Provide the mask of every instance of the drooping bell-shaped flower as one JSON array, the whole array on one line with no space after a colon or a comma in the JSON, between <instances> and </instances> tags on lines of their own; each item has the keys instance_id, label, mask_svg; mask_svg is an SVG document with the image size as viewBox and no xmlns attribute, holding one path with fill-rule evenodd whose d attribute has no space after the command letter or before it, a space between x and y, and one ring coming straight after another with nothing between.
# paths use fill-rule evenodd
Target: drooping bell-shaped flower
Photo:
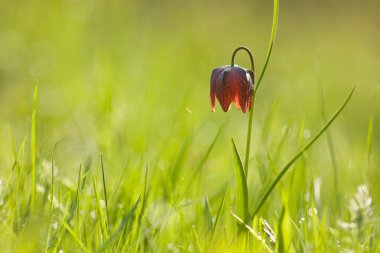
<instances>
[{"instance_id":1,"label":"drooping bell-shaped flower","mask_svg":"<svg viewBox=\"0 0 380 253\"><path fill-rule=\"evenodd\" d=\"M238 66L224 66L213 70L210 83L210 92L212 111L215 111L215 95L218 100L222 108L225 112L229 110L231 103L235 103L237 109L241 109L244 113L250 110L252 106L252 102L253 86L254 76L253 71L242 68Z\"/></svg>"},{"instance_id":2,"label":"drooping bell-shaped flower","mask_svg":"<svg viewBox=\"0 0 380 253\"><path fill-rule=\"evenodd\" d=\"M252 108L252 100L254 88L254 84L253 61L252 56L249 50L243 47L239 47L233 54L231 66L224 66L214 69L211 76L210 85L210 95L212 111L215 112L215 95L218 100L223 110L223 111L227 112L229 110L231 103L235 103L236 108L242 110L244 113L248 111ZM234 65L234 57L236 52L241 49L245 49L249 53L251 60L252 66L252 70L248 70L244 68Z\"/></svg>"}]
</instances>

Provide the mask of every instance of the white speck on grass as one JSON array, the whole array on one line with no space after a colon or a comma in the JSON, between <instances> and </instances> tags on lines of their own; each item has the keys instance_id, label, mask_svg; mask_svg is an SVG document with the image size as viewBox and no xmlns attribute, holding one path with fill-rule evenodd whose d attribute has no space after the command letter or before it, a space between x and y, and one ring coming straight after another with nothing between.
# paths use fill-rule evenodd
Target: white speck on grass
<instances>
[{"instance_id":1,"label":"white speck on grass","mask_svg":"<svg viewBox=\"0 0 380 253\"><path fill-rule=\"evenodd\" d=\"M303 136L305 139L309 139L311 136L311 131L309 129L305 129L303 135Z\"/></svg>"},{"instance_id":2,"label":"white speck on grass","mask_svg":"<svg viewBox=\"0 0 380 253\"><path fill-rule=\"evenodd\" d=\"M308 210L308 214L311 218L312 217L315 215L317 215L317 213L318 213L316 208L309 208Z\"/></svg>"},{"instance_id":3,"label":"white speck on grass","mask_svg":"<svg viewBox=\"0 0 380 253\"><path fill-rule=\"evenodd\" d=\"M306 192L304 195L304 199L307 203L310 199L310 195L309 192Z\"/></svg>"},{"instance_id":4,"label":"white speck on grass","mask_svg":"<svg viewBox=\"0 0 380 253\"><path fill-rule=\"evenodd\" d=\"M192 111L188 108L187 107L185 108L188 113L192 114Z\"/></svg>"},{"instance_id":5,"label":"white speck on grass","mask_svg":"<svg viewBox=\"0 0 380 253\"><path fill-rule=\"evenodd\" d=\"M62 184L68 188L73 189L74 187L74 183L70 180L67 178L63 178L62 180Z\"/></svg>"},{"instance_id":6,"label":"white speck on grass","mask_svg":"<svg viewBox=\"0 0 380 253\"><path fill-rule=\"evenodd\" d=\"M43 160L42 163L42 169L40 171L40 177L50 180L51 178L51 173L52 167L51 169L52 162L47 160ZM54 166L53 170L54 176L58 176L58 171L59 171L57 166Z\"/></svg>"},{"instance_id":7,"label":"white speck on grass","mask_svg":"<svg viewBox=\"0 0 380 253\"><path fill-rule=\"evenodd\" d=\"M87 195L92 195L93 193L93 188L91 187L85 189Z\"/></svg>"},{"instance_id":8,"label":"white speck on grass","mask_svg":"<svg viewBox=\"0 0 380 253\"><path fill-rule=\"evenodd\" d=\"M62 250L57 251L60 253L64 253L64 251Z\"/></svg>"},{"instance_id":9,"label":"white speck on grass","mask_svg":"<svg viewBox=\"0 0 380 253\"><path fill-rule=\"evenodd\" d=\"M96 219L96 214L94 210L93 209L90 213L90 215L92 219Z\"/></svg>"},{"instance_id":10,"label":"white speck on grass","mask_svg":"<svg viewBox=\"0 0 380 253\"><path fill-rule=\"evenodd\" d=\"M45 187L40 184L37 184L36 187L37 192L39 192L43 194L45 193Z\"/></svg>"},{"instance_id":11,"label":"white speck on grass","mask_svg":"<svg viewBox=\"0 0 380 253\"><path fill-rule=\"evenodd\" d=\"M356 228L357 224L356 226L356 223L345 222L341 220L338 220L337 223L341 228L348 231L349 230Z\"/></svg>"},{"instance_id":12,"label":"white speck on grass","mask_svg":"<svg viewBox=\"0 0 380 253\"><path fill-rule=\"evenodd\" d=\"M350 199L349 205L349 209L351 213L351 219L354 221L361 219L367 220L372 216L373 212L373 210L371 206L372 202L372 198L370 196L369 191L367 187L367 185L363 184L358 187L356 192L354 198Z\"/></svg>"},{"instance_id":13,"label":"white speck on grass","mask_svg":"<svg viewBox=\"0 0 380 253\"><path fill-rule=\"evenodd\" d=\"M179 252L179 250L173 243L169 243L167 247L168 247L169 252L175 252L175 253Z\"/></svg>"},{"instance_id":14,"label":"white speck on grass","mask_svg":"<svg viewBox=\"0 0 380 253\"><path fill-rule=\"evenodd\" d=\"M53 230L54 229L57 229L58 227L58 223L56 222L55 221L52 225Z\"/></svg>"},{"instance_id":15,"label":"white speck on grass","mask_svg":"<svg viewBox=\"0 0 380 253\"><path fill-rule=\"evenodd\" d=\"M320 203L320 192L322 181L320 178L315 178L314 183L314 189L315 197L316 205L318 206Z\"/></svg>"},{"instance_id":16,"label":"white speck on grass","mask_svg":"<svg viewBox=\"0 0 380 253\"><path fill-rule=\"evenodd\" d=\"M58 201L54 196L53 199L53 200L52 199L50 193L48 196L48 200L51 201L53 201L53 203L54 208L58 208L63 212L65 212L65 207L60 203Z\"/></svg>"}]
</instances>

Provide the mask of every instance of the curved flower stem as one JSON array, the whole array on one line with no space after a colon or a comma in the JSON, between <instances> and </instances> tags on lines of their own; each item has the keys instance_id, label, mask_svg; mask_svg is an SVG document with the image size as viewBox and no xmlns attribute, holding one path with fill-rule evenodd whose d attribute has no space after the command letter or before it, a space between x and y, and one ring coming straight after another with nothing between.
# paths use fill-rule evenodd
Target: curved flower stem
<instances>
[{"instance_id":1,"label":"curved flower stem","mask_svg":"<svg viewBox=\"0 0 380 253\"><path fill-rule=\"evenodd\" d=\"M254 99L253 99L252 103L252 107L250 111L248 125L247 141L246 146L246 152L244 164L244 168L245 176L247 177L248 170L248 166L250 149L251 135L252 129L253 113L254 103ZM231 62L231 66L234 66L234 59L236 54L239 50L243 50L247 52L250 58L251 64L251 69L254 74L254 62L253 57L251 52L247 47L241 46L237 48L236 48L233 53ZM253 92L252 96L254 97L255 92ZM253 80L252 80L253 82L255 81Z\"/></svg>"},{"instance_id":2,"label":"curved flower stem","mask_svg":"<svg viewBox=\"0 0 380 253\"><path fill-rule=\"evenodd\" d=\"M247 47L241 46L237 48L236 48L233 53L231 62L231 66L234 66L234 59L236 54L239 50L243 50L247 52L249 56L250 59L252 72L254 72L254 62L253 57L251 52Z\"/></svg>"}]
</instances>

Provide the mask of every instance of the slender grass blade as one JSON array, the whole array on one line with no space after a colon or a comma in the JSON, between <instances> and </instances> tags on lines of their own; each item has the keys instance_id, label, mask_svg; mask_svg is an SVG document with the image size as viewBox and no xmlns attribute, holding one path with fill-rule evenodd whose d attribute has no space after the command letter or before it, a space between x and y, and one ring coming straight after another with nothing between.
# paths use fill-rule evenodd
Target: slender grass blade
<instances>
[{"instance_id":1,"label":"slender grass blade","mask_svg":"<svg viewBox=\"0 0 380 253\"><path fill-rule=\"evenodd\" d=\"M248 191L247 182L242 162L233 138L230 140L232 140L233 152L235 160L235 169L236 187L237 193L236 191L237 212L238 216L243 218L244 222L248 223L249 218L248 207Z\"/></svg>"}]
</instances>

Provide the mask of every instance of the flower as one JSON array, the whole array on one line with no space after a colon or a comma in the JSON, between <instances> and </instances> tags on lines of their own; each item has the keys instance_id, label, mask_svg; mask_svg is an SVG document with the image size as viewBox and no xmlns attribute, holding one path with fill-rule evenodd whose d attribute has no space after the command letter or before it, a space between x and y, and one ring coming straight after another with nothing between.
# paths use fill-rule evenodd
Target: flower
<instances>
[{"instance_id":1,"label":"flower","mask_svg":"<svg viewBox=\"0 0 380 253\"><path fill-rule=\"evenodd\" d=\"M234 102L237 109L241 109L244 113L248 111L252 108L252 101L254 86L254 74L252 70L248 70L244 68L237 66L232 63L231 66L224 66L214 69L211 76L210 85L210 94L212 111L215 112L215 95L218 100L224 112L228 111L232 102ZM234 58L236 50L233 55Z\"/></svg>"}]
</instances>

